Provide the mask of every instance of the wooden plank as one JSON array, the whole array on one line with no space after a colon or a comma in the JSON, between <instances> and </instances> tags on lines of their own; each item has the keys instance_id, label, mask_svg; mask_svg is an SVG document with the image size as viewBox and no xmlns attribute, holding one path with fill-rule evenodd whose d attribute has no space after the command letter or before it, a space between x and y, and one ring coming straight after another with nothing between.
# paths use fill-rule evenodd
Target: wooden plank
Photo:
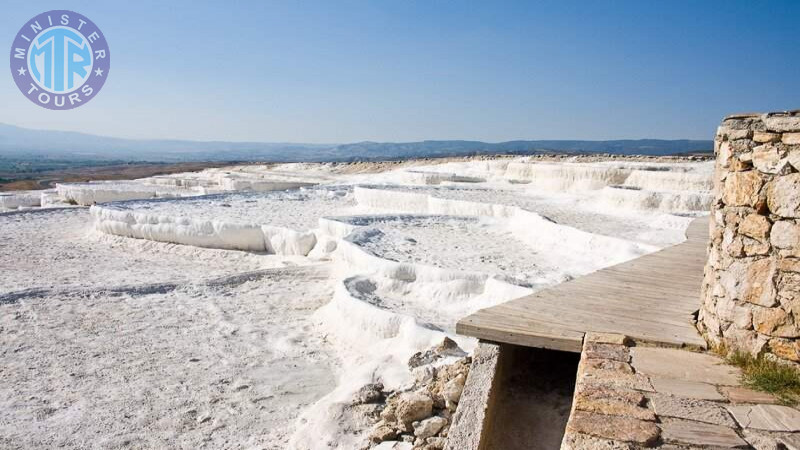
<instances>
[{"instance_id":1,"label":"wooden plank","mask_svg":"<svg viewBox=\"0 0 800 450\"><path fill-rule=\"evenodd\" d=\"M693 220L687 230L687 240L682 243L538 292L534 294L479 311L458 322L456 332L490 341L566 351L580 352L583 337L586 331L621 333L649 343L677 346L689 345L703 347L705 343L691 322L693 314L700 306L700 289L706 257L708 234L708 218Z\"/></svg>"},{"instance_id":2,"label":"wooden plank","mask_svg":"<svg viewBox=\"0 0 800 450\"><path fill-rule=\"evenodd\" d=\"M525 327L517 329L505 326L501 332L498 327L488 326L478 319L465 319L457 323L456 332L459 334L473 336L488 341L506 343L538 348L543 348L562 351L575 352L581 352L584 333L566 329L547 332L535 327Z\"/></svg>"},{"instance_id":3,"label":"wooden plank","mask_svg":"<svg viewBox=\"0 0 800 450\"><path fill-rule=\"evenodd\" d=\"M643 321L640 314L635 317L623 315L621 310L611 311L604 314L597 311L584 309L576 311L560 305L550 304L539 308L535 315L518 309L507 309L501 312L508 314L516 314L521 318L532 318L541 319L545 316L551 320L560 320L562 324L567 323L571 325L582 324L584 328L587 324L609 332L621 332L621 328L627 329L627 334L635 332L640 334L657 335L661 332L667 333L672 336L679 332L682 336L690 337L697 333L687 333L690 323L687 316L673 322L662 320ZM587 331L585 327L582 331Z\"/></svg>"},{"instance_id":4,"label":"wooden plank","mask_svg":"<svg viewBox=\"0 0 800 450\"><path fill-rule=\"evenodd\" d=\"M547 320L548 331L555 325L553 321L558 320L564 323L569 323L572 327L562 326L561 334L567 334L566 331L575 331L575 325L581 325L581 331L592 331L619 332L622 327L626 330L626 334L648 338L662 336L665 342L674 345L680 345L684 341L689 344L696 345L700 344L699 337L694 330L689 334L689 317L685 315L679 323L669 323L662 321L643 321L639 318L623 317L613 312L606 314L599 314L595 312L588 314L583 311L571 311L549 307L543 308L535 314L522 310L508 309L500 312L507 315L515 317L515 322L529 320L527 323L528 329L538 331L543 319ZM471 326L484 327L491 327L498 324L507 325L495 320L490 316L477 314L470 317ZM519 324L515 328L519 334ZM488 339L485 334L481 338Z\"/></svg>"},{"instance_id":5,"label":"wooden plank","mask_svg":"<svg viewBox=\"0 0 800 450\"><path fill-rule=\"evenodd\" d=\"M547 324L548 336L552 335L553 320L557 320L564 324L560 333L566 336L577 330L620 333L624 329L626 335L647 340L654 340L661 343L676 346L688 344L702 346L703 342L698 334L691 328L688 316L683 318L683 324L671 324L627 318L612 314L602 315L591 313L571 312L564 310L555 310L547 308L536 314L519 310L505 310L498 313L514 318L515 322L526 323L527 330L521 330L519 325L513 326L514 334L538 335L543 319L548 320ZM470 316L472 327L494 328L501 332L509 330L508 324L496 320L497 313ZM482 339L491 339L487 334L481 334Z\"/></svg>"}]
</instances>

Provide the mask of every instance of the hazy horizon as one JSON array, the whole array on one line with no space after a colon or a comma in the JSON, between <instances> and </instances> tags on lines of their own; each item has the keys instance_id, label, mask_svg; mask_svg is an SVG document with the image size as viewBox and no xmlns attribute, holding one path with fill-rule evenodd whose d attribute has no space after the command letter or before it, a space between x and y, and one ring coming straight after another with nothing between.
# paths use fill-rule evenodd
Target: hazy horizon
<instances>
[{"instance_id":1,"label":"hazy horizon","mask_svg":"<svg viewBox=\"0 0 800 450\"><path fill-rule=\"evenodd\" d=\"M363 139L345 142L317 142L295 141L262 141L227 139L223 140L217 139L205 139L156 138L143 137L135 138L76 130L39 128L28 127L6 122L0 122L0 126L11 127L27 131L38 132L73 133L102 138L136 141L181 141L201 143L228 143L245 144L249 143L268 144L296 144L320 146L331 146L362 143L376 143L397 144L421 142L439 142L450 141L481 142L489 144L497 144L518 141L524 142L529 141L576 141L597 142L620 141L644 141L648 140L665 141L713 141L713 139L705 138L698 139L682 138L666 138L646 136L636 137L622 137L614 139L574 139L567 137L555 139L541 139L534 137L529 137L499 141L491 141L475 139L445 138L425 138L413 141L379 141Z\"/></svg>"},{"instance_id":2,"label":"hazy horizon","mask_svg":"<svg viewBox=\"0 0 800 450\"><path fill-rule=\"evenodd\" d=\"M385 142L367 141L319 144L298 142L267 142L249 141L243 142L158 139L154 140L117 138L77 132L29 129L0 123L0 159L27 161L42 158L76 158L82 161L117 159L143 161L270 161L277 162L300 161L345 161L363 159L369 160L486 154L531 154L551 151L562 153L600 153L661 155L711 151L714 143L710 140L665 140L657 139L591 140L524 140L493 142L465 140L431 140L404 142Z\"/></svg>"}]
</instances>

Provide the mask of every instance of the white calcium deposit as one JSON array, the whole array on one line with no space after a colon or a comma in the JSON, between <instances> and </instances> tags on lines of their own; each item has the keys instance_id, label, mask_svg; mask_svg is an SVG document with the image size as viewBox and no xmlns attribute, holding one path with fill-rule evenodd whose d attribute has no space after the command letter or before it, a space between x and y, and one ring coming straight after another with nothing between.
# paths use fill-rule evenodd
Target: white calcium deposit
<instances>
[{"instance_id":1,"label":"white calcium deposit","mask_svg":"<svg viewBox=\"0 0 800 450\"><path fill-rule=\"evenodd\" d=\"M0 193L0 212L29 208L38 207L42 206L42 200L45 194L41 191L20 191L16 192Z\"/></svg>"},{"instance_id":2,"label":"white calcium deposit","mask_svg":"<svg viewBox=\"0 0 800 450\"><path fill-rule=\"evenodd\" d=\"M81 183L58 183L55 189L64 202L85 206L125 200L188 197L235 191L263 192L284 190L316 185L319 178L299 173L291 175L270 170L265 166L242 166L229 168L214 168L195 173L184 173L156 176L130 181L104 181Z\"/></svg>"},{"instance_id":3,"label":"white calcium deposit","mask_svg":"<svg viewBox=\"0 0 800 450\"><path fill-rule=\"evenodd\" d=\"M98 230L108 234L211 248L256 251L287 255L307 255L317 243L317 236L311 229L316 228L319 217L344 211L353 206L352 187L331 187L327 188L302 188L284 191L214 195L170 201L137 201L94 206L90 209Z\"/></svg>"},{"instance_id":4,"label":"white calcium deposit","mask_svg":"<svg viewBox=\"0 0 800 450\"><path fill-rule=\"evenodd\" d=\"M0 419L0 447L51 448L236 448L361 449L370 423L352 407L353 394L367 383L381 382L388 391L408 386L415 379L407 360L450 337L469 353L477 342L454 334L456 321L469 313L680 242L687 224L709 207L711 163L640 163L615 161L595 163L539 163L521 158L422 165L375 173L368 162L348 166L301 164L235 167L122 182L65 184L46 194L0 194L4 212L0 213L0 323L3 353Z\"/></svg>"}]
</instances>

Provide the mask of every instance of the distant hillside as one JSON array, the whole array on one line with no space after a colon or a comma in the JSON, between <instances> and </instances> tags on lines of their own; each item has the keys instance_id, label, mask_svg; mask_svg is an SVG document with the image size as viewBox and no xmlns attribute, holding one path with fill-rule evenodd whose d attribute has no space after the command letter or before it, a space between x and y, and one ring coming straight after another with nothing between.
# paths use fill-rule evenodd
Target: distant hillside
<instances>
[{"instance_id":1,"label":"distant hillside","mask_svg":"<svg viewBox=\"0 0 800 450\"><path fill-rule=\"evenodd\" d=\"M711 140L667 140L643 139L636 140L585 141L579 140L538 140L512 141L497 143L488 143L477 141L428 141L404 143L387 143L367 142L339 145L332 150L337 156L347 159L389 159L414 157L455 156L478 154L532 154L545 152L562 153L598 153L660 155L671 155L698 152L711 152L714 144Z\"/></svg>"},{"instance_id":2,"label":"distant hillside","mask_svg":"<svg viewBox=\"0 0 800 450\"><path fill-rule=\"evenodd\" d=\"M711 140L658 140L654 139L598 141L562 140L516 141L489 143L474 141L429 141L402 143L365 142L345 144L264 143L256 142L212 142L165 140L136 140L112 138L73 132L34 130L0 124L0 158L73 158L85 160L115 160L169 162L196 161L263 161L278 162L301 161L339 161L400 159L417 157L452 156L501 153L528 154L544 152L666 155L693 152L711 151L713 144Z\"/></svg>"}]
</instances>

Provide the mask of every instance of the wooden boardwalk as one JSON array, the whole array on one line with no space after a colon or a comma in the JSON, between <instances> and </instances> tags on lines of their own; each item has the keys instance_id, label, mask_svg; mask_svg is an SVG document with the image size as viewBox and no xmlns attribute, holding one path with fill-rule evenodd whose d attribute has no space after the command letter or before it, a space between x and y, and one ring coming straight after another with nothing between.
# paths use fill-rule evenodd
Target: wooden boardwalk
<instances>
[{"instance_id":1,"label":"wooden boardwalk","mask_svg":"<svg viewBox=\"0 0 800 450\"><path fill-rule=\"evenodd\" d=\"M705 348L706 344L692 324L693 315L700 307L700 291L705 263L708 238L708 218L694 219L687 230L687 241L636 259L598 271L542 291L489 308L481 310L460 320L457 325L457 333L495 342L576 352L580 352L584 335L588 331L626 334L639 342L675 347L688 346Z\"/></svg>"}]
</instances>

